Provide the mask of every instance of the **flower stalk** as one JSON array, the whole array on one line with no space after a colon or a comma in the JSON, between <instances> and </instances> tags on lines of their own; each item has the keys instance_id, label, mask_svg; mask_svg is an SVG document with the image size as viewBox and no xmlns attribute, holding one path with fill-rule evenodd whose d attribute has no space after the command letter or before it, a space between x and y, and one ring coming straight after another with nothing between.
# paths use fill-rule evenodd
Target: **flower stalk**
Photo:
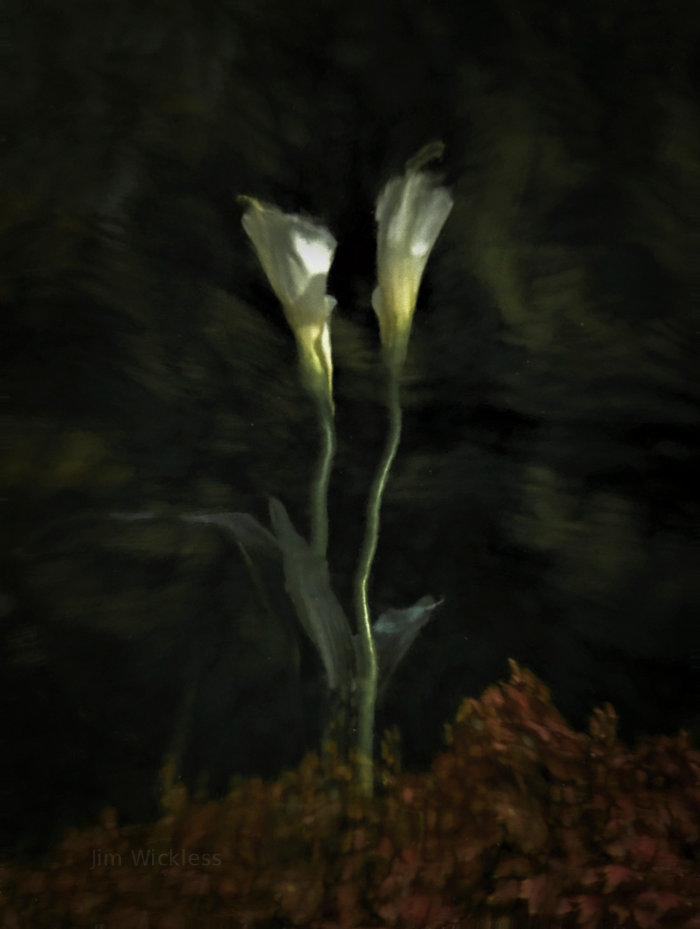
<instances>
[{"instance_id":1,"label":"flower stalk","mask_svg":"<svg viewBox=\"0 0 700 929\"><path fill-rule=\"evenodd\" d=\"M378 662L368 600L368 586L379 537L382 500L401 437L400 377L405 361L421 278L430 252L454 203L449 191L437 185L434 178L420 169L443 152L443 143L430 143L407 163L404 176L391 179L379 196L376 204L378 284L372 296L373 307L377 315L388 379L388 431L385 445L369 495L364 536L355 579L355 608L361 644L361 662L358 675L358 741L360 790L370 796L373 790L372 765L375 711L377 698Z\"/></svg>"},{"instance_id":2,"label":"flower stalk","mask_svg":"<svg viewBox=\"0 0 700 929\"><path fill-rule=\"evenodd\" d=\"M365 532L355 578L355 608L361 644L361 661L358 677L358 741L359 785L362 793L371 797L373 790L373 753L374 723L378 681L378 659L372 630L368 594L369 579L378 544L381 506L390 471L400 443L402 420L400 400L399 369L392 365L388 370L387 397L389 424L384 450L371 487L367 507Z\"/></svg>"},{"instance_id":3,"label":"flower stalk","mask_svg":"<svg viewBox=\"0 0 700 929\"><path fill-rule=\"evenodd\" d=\"M318 397L316 403L317 414L321 443L321 447L316 471L311 484L311 544L314 551L322 558L326 558L328 542L328 494L336 443L333 410L326 398Z\"/></svg>"}]
</instances>

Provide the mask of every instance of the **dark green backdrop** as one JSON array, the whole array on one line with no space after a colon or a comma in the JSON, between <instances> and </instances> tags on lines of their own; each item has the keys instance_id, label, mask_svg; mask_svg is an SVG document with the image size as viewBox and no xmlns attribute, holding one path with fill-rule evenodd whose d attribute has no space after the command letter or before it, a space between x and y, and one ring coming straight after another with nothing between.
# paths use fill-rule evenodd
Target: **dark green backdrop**
<instances>
[{"instance_id":1,"label":"dark green backdrop","mask_svg":"<svg viewBox=\"0 0 700 929\"><path fill-rule=\"evenodd\" d=\"M339 303L333 325L339 454L331 491L331 559L337 592L348 606L365 495L383 438L382 375L370 297L374 282L374 199L384 183L424 143L440 137L447 145L443 168L457 203L427 267L404 382L405 436L389 490L372 591L376 607L406 606L428 592L446 599L397 675L379 723L400 725L407 763L427 763L460 699L505 674L509 655L532 668L552 687L557 703L577 726L601 700L616 704L626 736L698 725L698 336L697 217L700 135L697 3L538 3L288 2L265 0L49 3L10 3L5 42L11 76L1 92L8 116L2 164L2 284L6 420L3 462L2 700L5 718L0 811L10 847L32 848L64 823L89 818L108 801L130 819L157 815L157 770L167 749L178 746L187 783L220 792L235 773L273 774L315 744L325 699L316 657L277 593L278 623L262 613L232 538L170 519L120 523L110 513L246 510L265 520L268 495L279 496L302 527L316 440L313 412L297 383L294 343L240 226L240 192L321 218L341 242L328 286Z\"/></svg>"}]
</instances>

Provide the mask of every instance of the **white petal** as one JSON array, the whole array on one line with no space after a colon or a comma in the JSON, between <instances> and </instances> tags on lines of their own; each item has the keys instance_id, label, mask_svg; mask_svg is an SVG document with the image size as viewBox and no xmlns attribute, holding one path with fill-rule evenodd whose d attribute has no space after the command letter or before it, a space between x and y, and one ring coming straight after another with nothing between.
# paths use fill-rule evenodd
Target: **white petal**
<instances>
[{"instance_id":1,"label":"white petal","mask_svg":"<svg viewBox=\"0 0 700 929\"><path fill-rule=\"evenodd\" d=\"M410 249L412 256L419 257L427 255L433 247L446 220L453 206L453 198L446 188L438 188L432 194L431 199L422 216L418 217L418 221L414 230Z\"/></svg>"},{"instance_id":2,"label":"white petal","mask_svg":"<svg viewBox=\"0 0 700 929\"><path fill-rule=\"evenodd\" d=\"M377 285L372 292L371 301L372 306L378 317L384 312L384 307L381 288Z\"/></svg>"},{"instance_id":3,"label":"white petal","mask_svg":"<svg viewBox=\"0 0 700 929\"><path fill-rule=\"evenodd\" d=\"M453 206L452 196L446 188L440 186L435 175L418 170L413 159L403 176L392 178L385 186L377 199L375 213L377 224L377 270L379 287L372 294L372 304L379 321L382 344L392 365L400 366L403 362L420 283L429 255ZM419 153L417 165L424 164L428 155L431 159L443 146L431 145Z\"/></svg>"},{"instance_id":4,"label":"white petal","mask_svg":"<svg viewBox=\"0 0 700 929\"><path fill-rule=\"evenodd\" d=\"M325 283L337 243L330 231L323 226L296 214L286 214L274 207L251 200L249 208L242 218L243 227L254 245L260 261L273 289L284 305L295 304L304 297L313 281L313 290L318 289L317 278L321 278L320 292L325 292Z\"/></svg>"},{"instance_id":5,"label":"white petal","mask_svg":"<svg viewBox=\"0 0 700 929\"><path fill-rule=\"evenodd\" d=\"M327 230L319 228L312 231L317 234L310 235L309 230L295 229L292 233L292 243L297 253L302 260L306 269L310 276L328 273L335 248L335 241L331 235L323 235Z\"/></svg>"}]
</instances>

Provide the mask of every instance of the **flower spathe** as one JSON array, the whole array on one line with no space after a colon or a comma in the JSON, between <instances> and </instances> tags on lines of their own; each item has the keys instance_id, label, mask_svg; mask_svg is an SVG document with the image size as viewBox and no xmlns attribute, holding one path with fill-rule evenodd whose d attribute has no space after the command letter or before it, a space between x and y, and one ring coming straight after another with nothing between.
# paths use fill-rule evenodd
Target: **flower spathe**
<instances>
[{"instance_id":1,"label":"flower spathe","mask_svg":"<svg viewBox=\"0 0 700 929\"><path fill-rule=\"evenodd\" d=\"M330 333L330 316L337 301L326 293L328 275L337 244L336 240L327 228L299 215L285 213L279 209L248 197L241 197L248 207L242 218L242 224L253 245L271 286L281 303L287 320L297 340L302 371L306 385L315 394L326 394L330 400L332 396L332 363Z\"/></svg>"},{"instance_id":2,"label":"flower spathe","mask_svg":"<svg viewBox=\"0 0 700 929\"><path fill-rule=\"evenodd\" d=\"M400 368L405 359L412 320L422 276L430 253L453 206L453 199L447 188L439 185L435 176L419 169L441 151L441 145L427 147L409 162L403 176L395 177L388 182L377 199L375 216L378 224L377 243L377 261L378 285L372 294L372 304L379 321L381 339L386 360L390 366Z\"/></svg>"}]
</instances>

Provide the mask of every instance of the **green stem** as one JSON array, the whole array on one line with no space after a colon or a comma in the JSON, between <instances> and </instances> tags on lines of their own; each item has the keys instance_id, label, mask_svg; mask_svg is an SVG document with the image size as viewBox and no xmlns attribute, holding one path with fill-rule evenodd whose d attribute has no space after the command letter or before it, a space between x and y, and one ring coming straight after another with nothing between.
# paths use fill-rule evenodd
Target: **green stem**
<instances>
[{"instance_id":1,"label":"green stem","mask_svg":"<svg viewBox=\"0 0 700 929\"><path fill-rule=\"evenodd\" d=\"M316 400L319 424L321 435L321 451L319 457L317 469L313 479L311 491L311 544L314 551L322 558L326 557L328 542L328 491L336 443L332 408L327 398L318 396Z\"/></svg>"},{"instance_id":2,"label":"green stem","mask_svg":"<svg viewBox=\"0 0 700 929\"><path fill-rule=\"evenodd\" d=\"M401 433L401 412L399 386L400 365L390 365L388 369L388 401L389 427L384 450L370 492L367 507L365 532L355 580L355 606L361 645L361 658L358 673L358 741L359 785L362 793L371 797L373 790L373 747L374 723L378 681L378 660L372 633L367 593L371 570L378 543L381 505L390 470L399 445Z\"/></svg>"}]
</instances>

